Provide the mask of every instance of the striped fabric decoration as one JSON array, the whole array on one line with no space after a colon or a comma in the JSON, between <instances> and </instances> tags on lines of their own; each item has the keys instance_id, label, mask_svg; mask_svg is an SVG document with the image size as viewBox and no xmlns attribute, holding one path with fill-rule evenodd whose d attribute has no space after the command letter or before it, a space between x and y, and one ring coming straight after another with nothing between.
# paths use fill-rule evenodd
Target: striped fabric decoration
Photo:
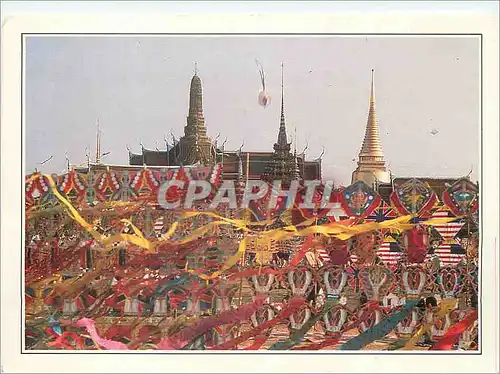
<instances>
[{"instance_id":1,"label":"striped fabric decoration","mask_svg":"<svg viewBox=\"0 0 500 374\"><path fill-rule=\"evenodd\" d=\"M441 261L444 266L449 265L456 265L465 257L466 253L465 249L461 247L455 238L459 231L460 231L464 224L463 222L449 222L449 223L432 226L440 234L443 240L435 250L428 254L427 259L430 260L435 255L439 256ZM438 210L433 214L432 218L442 218L455 217L450 211L444 210Z\"/></svg>"},{"instance_id":2,"label":"striped fabric decoration","mask_svg":"<svg viewBox=\"0 0 500 374\"><path fill-rule=\"evenodd\" d=\"M161 233L164 227L164 217L161 217L155 221L154 226L154 230L157 234Z\"/></svg>"},{"instance_id":3,"label":"striped fabric decoration","mask_svg":"<svg viewBox=\"0 0 500 374\"><path fill-rule=\"evenodd\" d=\"M433 226L436 230L440 234L444 241L450 244L456 243L455 238L458 233L465 223L462 222L449 222L449 223L437 225ZM454 217L452 213L448 211L444 210L437 210L432 216L432 218L445 218Z\"/></svg>"},{"instance_id":4,"label":"striped fabric decoration","mask_svg":"<svg viewBox=\"0 0 500 374\"><path fill-rule=\"evenodd\" d=\"M393 239L387 238L377 250L377 255L383 263L391 265L397 264L397 262L401 259L402 253L402 249L398 245ZM384 222L384 221L396 218L398 215L392 208L388 203L382 202L379 207L371 215L367 217L366 221L369 222Z\"/></svg>"},{"instance_id":5,"label":"striped fabric decoration","mask_svg":"<svg viewBox=\"0 0 500 374\"><path fill-rule=\"evenodd\" d=\"M466 255L465 251L460 245L456 244L442 244L434 250L434 256L435 255L439 256L443 266L450 265L457 265ZM433 254L428 254L426 260L431 260L433 255Z\"/></svg>"},{"instance_id":6,"label":"striped fabric decoration","mask_svg":"<svg viewBox=\"0 0 500 374\"><path fill-rule=\"evenodd\" d=\"M325 249L317 249L316 251L322 262L326 262L330 261L330 257L328 253Z\"/></svg>"},{"instance_id":7,"label":"striped fabric decoration","mask_svg":"<svg viewBox=\"0 0 500 374\"><path fill-rule=\"evenodd\" d=\"M401 259L403 253L401 247L394 241L384 241L381 246L377 251L378 256L383 263L394 265Z\"/></svg>"}]
</instances>

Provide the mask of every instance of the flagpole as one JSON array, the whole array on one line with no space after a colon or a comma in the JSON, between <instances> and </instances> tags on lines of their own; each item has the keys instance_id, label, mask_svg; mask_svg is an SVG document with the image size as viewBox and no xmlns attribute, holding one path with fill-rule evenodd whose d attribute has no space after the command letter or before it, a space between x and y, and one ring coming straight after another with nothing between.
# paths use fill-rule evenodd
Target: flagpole
<instances>
[{"instance_id":1,"label":"flagpole","mask_svg":"<svg viewBox=\"0 0 500 374\"><path fill-rule=\"evenodd\" d=\"M250 154L251 153L247 152L246 165L246 182L248 185L249 175L249 168L250 158Z\"/></svg>"},{"instance_id":2,"label":"flagpole","mask_svg":"<svg viewBox=\"0 0 500 374\"><path fill-rule=\"evenodd\" d=\"M225 147L225 143L224 141L222 145L222 150L221 163L222 173L224 170L224 159Z\"/></svg>"},{"instance_id":3,"label":"flagpole","mask_svg":"<svg viewBox=\"0 0 500 374\"><path fill-rule=\"evenodd\" d=\"M246 166L246 186L248 185L249 175L249 154L247 151ZM240 278L239 298L239 306L243 305L242 304L242 293L243 281L243 277ZM245 253L243 253L240 262L241 266L245 265L244 264L244 259ZM246 233L243 233L244 236L242 240L245 240ZM239 335L240 329L239 331L239 326L238 328L237 335Z\"/></svg>"}]
</instances>

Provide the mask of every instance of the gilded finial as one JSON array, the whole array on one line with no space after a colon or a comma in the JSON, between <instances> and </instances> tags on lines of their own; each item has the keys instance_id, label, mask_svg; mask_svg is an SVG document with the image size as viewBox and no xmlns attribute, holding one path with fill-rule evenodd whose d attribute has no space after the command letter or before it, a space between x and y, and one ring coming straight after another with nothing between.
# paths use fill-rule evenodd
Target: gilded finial
<instances>
[{"instance_id":1,"label":"gilded finial","mask_svg":"<svg viewBox=\"0 0 500 374\"><path fill-rule=\"evenodd\" d=\"M374 90L374 69L371 69L371 90L370 99L370 103L374 103L375 99Z\"/></svg>"}]
</instances>

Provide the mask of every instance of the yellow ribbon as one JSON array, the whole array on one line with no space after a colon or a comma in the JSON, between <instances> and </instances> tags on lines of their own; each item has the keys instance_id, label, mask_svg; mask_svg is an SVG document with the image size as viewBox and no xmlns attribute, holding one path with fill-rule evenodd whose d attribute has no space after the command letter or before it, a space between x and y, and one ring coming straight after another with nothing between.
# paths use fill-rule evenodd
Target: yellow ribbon
<instances>
[{"instance_id":1,"label":"yellow ribbon","mask_svg":"<svg viewBox=\"0 0 500 374\"><path fill-rule=\"evenodd\" d=\"M311 226L316 220L312 218L296 226L292 226L260 232L256 232L259 236L266 237L270 240L278 241L296 236L303 237L315 234L320 234L326 236L333 236L341 240L346 240L355 235L375 230L386 229L397 231L403 231L413 227L409 222L413 215L408 215L383 222L373 222L351 226L346 225L340 222L335 222L323 225L317 225ZM67 214L78 223L95 239L103 246L105 250L109 250L114 242L125 241L152 252L156 251L159 244L167 242L178 228L178 222L172 224L167 233L162 236L158 241L152 242L146 239L140 230L128 220L122 220L130 225L135 235L127 234L117 234L107 237L100 234L87 222L81 216L71 203L60 194L51 176L45 175L49 182L50 187L53 193L67 208ZM201 237L214 228L221 225L229 225L234 226L248 233L253 232L248 226L258 226L267 225L273 221L252 222L240 219L230 219L212 212L186 212L182 217L187 218L203 215L218 219L194 230L190 235L186 236L183 240L171 242L173 244L185 244ZM211 279L234 265L245 252L246 240L244 239L240 244L238 252L229 259L220 270L208 277ZM424 224L432 225L451 221L458 218L436 218L425 222Z\"/></svg>"},{"instance_id":2,"label":"yellow ribbon","mask_svg":"<svg viewBox=\"0 0 500 374\"><path fill-rule=\"evenodd\" d=\"M207 281L218 277L225 271L233 267L245 254L247 241L247 237L244 237L240 242L237 252L229 258L223 266L219 270L215 272L210 275L206 275L202 273L198 273L193 270L189 270L189 272L197 276L202 279Z\"/></svg>"},{"instance_id":3,"label":"yellow ribbon","mask_svg":"<svg viewBox=\"0 0 500 374\"><path fill-rule=\"evenodd\" d=\"M424 323L420 328L410 339L401 350L413 350L413 349L422 335L430 330L433 324ZM455 299L447 299L441 301L438 311L436 315L437 318L442 318L452 310L455 308L457 300Z\"/></svg>"},{"instance_id":4,"label":"yellow ribbon","mask_svg":"<svg viewBox=\"0 0 500 374\"><path fill-rule=\"evenodd\" d=\"M421 223L419 224L432 226L445 224L459 219L463 217L449 217L447 218L432 218L428 220L420 222Z\"/></svg>"}]
</instances>

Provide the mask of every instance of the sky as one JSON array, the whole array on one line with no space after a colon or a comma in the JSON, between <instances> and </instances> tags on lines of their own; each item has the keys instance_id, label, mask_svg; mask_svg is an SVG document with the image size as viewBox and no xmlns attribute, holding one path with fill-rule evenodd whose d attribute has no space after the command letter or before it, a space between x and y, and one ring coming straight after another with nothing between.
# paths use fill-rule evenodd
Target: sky
<instances>
[{"instance_id":1,"label":"sky","mask_svg":"<svg viewBox=\"0 0 500 374\"><path fill-rule=\"evenodd\" d=\"M349 185L364 135L369 107L371 68L375 69L375 92L382 144L387 165L395 177L462 177L472 172L472 179L477 180L479 169L480 99L480 40L476 37L380 36L163 36L28 36L25 47L25 95L26 173L36 169L49 173L61 173L66 171L66 154L73 165L85 162L86 147L95 158L96 129L98 120L102 129L101 152L111 152L102 161L111 164L128 164L127 147L139 154L141 142L148 149L165 149L163 138L173 132L177 138L183 134L188 110L190 82L196 62L203 85L203 105L208 135L214 138L220 132L220 140L227 138L226 150L239 148L244 141L243 151L271 151L278 134L280 111L280 68L284 64L284 95L287 132L300 153L308 143L307 159L317 159L324 146L323 178L344 185ZM266 88L272 99L270 106L263 108L257 103L261 85L256 59L263 65L266 76Z\"/></svg>"}]
</instances>

